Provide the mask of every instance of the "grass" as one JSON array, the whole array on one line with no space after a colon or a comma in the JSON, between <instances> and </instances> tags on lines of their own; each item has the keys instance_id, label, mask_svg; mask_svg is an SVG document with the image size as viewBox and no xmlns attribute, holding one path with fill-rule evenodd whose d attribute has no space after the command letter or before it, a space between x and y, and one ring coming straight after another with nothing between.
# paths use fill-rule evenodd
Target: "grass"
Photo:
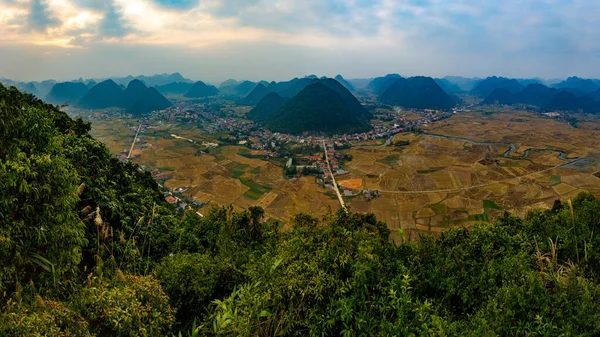
<instances>
[{"instance_id":1,"label":"grass","mask_svg":"<svg viewBox=\"0 0 600 337\"><path fill-rule=\"evenodd\" d=\"M500 167L520 167L520 163L516 161L503 161L500 163Z\"/></svg>"},{"instance_id":2,"label":"grass","mask_svg":"<svg viewBox=\"0 0 600 337\"><path fill-rule=\"evenodd\" d=\"M239 178L241 176L245 173L245 169L249 167L249 165L247 164L241 164L236 166L231 169L232 176L235 178Z\"/></svg>"},{"instance_id":3,"label":"grass","mask_svg":"<svg viewBox=\"0 0 600 337\"><path fill-rule=\"evenodd\" d=\"M447 207L443 204L439 203L438 204L434 204L430 206L433 211L438 215L446 214L448 211Z\"/></svg>"},{"instance_id":4,"label":"grass","mask_svg":"<svg viewBox=\"0 0 600 337\"><path fill-rule=\"evenodd\" d=\"M271 188L267 186L261 185L257 183L255 183L252 179L245 177L237 177L242 183L250 188L245 194L244 192L244 196L249 198L253 200L258 200L262 195L271 191Z\"/></svg>"},{"instance_id":5,"label":"grass","mask_svg":"<svg viewBox=\"0 0 600 337\"><path fill-rule=\"evenodd\" d=\"M470 221L487 222L489 222L489 217L487 213L482 213L484 214L480 214L470 215L469 218Z\"/></svg>"},{"instance_id":6,"label":"grass","mask_svg":"<svg viewBox=\"0 0 600 337\"><path fill-rule=\"evenodd\" d=\"M242 147L238 149L238 154L241 156L251 159L264 159L264 155L260 154L252 154L250 150L244 147Z\"/></svg>"},{"instance_id":7,"label":"grass","mask_svg":"<svg viewBox=\"0 0 600 337\"><path fill-rule=\"evenodd\" d=\"M483 203L483 207L486 211L486 213L488 209L502 210L503 209L502 207L498 205L494 202L490 200L484 200Z\"/></svg>"},{"instance_id":8,"label":"grass","mask_svg":"<svg viewBox=\"0 0 600 337\"><path fill-rule=\"evenodd\" d=\"M438 169L429 169L425 170L417 170L417 173L422 174L428 174L433 173L438 171Z\"/></svg>"},{"instance_id":9,"label":"grass","mask_svg":"<svg viewBox=\"0 0 600 337\"><path fill-rule=\"evenodd\" d=\"M253 174L259 174L261 172L261 168L259 167L255 167L257 168L253 168L252 170L248 171Z\"/></svg>"},{"instance_id":10,"label":"grass","mask_svg":"<svg viewBox=\"0 0 600 337\"><path fill-rule=\"evenodd\" d=\"M382 163L389 166L397 166L398 164L397 159L398 161L399 157L398 155L389 155L381 159L377 160L377 162Z\"/></svg>"},{"instance_id":11,"label":"grass","mask_svg":"<svg viewBox=\"0 0 600 337\"><path fill-rule=\"evenodd\" d=\"M562 182L561 177L556 175L552 175L550 178L549 182L549 186L551 187L560 184Z\"/></svg>"},{"instance_id":12,"label":"grass","mask_svg":"<svg viewBox=\"0 0 600 337\"><path fill-rule=\"evenodd\" d=\"M271 191L271 188L266 186L255 183L254 183L250 186L250 190L249 190L243 195L249 198L254 200L258 200L262 195Z\"/></svg>"}]
</instances>

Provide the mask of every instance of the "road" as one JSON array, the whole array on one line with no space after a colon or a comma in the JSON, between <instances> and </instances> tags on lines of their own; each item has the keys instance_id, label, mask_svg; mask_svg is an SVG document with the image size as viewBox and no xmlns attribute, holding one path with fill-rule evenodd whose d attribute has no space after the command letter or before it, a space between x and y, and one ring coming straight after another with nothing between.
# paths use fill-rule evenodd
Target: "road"
<instances>
[{"instance_id":1,"label":"road","mask_svg":"<svg viewBox=\"0 0 600 337\"><path fill-rule=\"evenodd\" d=\"M136 141L138 137L138 135L142 126L142 124L141 123L137 130L136 134L132 143L130 150L128 154L127 159L130 159L131 155L135 145Z\"/></svg>"},{"instance_id":2,"label":"road","mask_svg":"<svg viewBox=\"0 0 600 337\"><path fill-rule=\"evenodd\" d=\"M332 180L332 182L340 204L342 208L345 212L348 212L339 189L332 170L328 156L327 149L325 141L323 141L323 146L325 154L326 161L329 169Z\"/></svg>"},{"instance_id":3,"label":"road","mask_svg":"<svg viewBox=\"0 0 600 337\"><path fill-rule=\"evenodd\" d=\"M478 185L474 185L461 188L451 189L432 190L418 191L392 191L380 190L379 193L402 194L424 194L433 193L448 192L446 193L458 192L471 189L480 188L500 183L505 183L510 181L517 180L530 176L542 173L569 165L584 159L585 158L580 158L575 160L556 166L546 169L534 172L520 176L514 177L499 181L495 181L483 184Z\"/></svg>"}]
</instances>

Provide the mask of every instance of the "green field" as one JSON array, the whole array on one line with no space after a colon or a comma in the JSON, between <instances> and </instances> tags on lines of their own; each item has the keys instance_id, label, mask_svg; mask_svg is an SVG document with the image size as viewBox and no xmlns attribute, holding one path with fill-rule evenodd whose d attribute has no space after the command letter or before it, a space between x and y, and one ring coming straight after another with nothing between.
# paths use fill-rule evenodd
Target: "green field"
<instances>
[{"instance_id":1,"label":"green field","mask_svg":"<svg viewBox=\"0 0 600 337\"><path fill-rule=\"evenodd\" d=\"M490 200L483 200L483 207L486 211L486 213L488 209L502 210L503 208L494 202Z\"/></svg>"},{"instance_id":2,"label":"green field","mask_svg":"<svg viewBox=\"0 0 600 337\"><path fill-rule=\"evenodd\" d=\"M446 214L448 211L447 207L443 204L439 203L438 204L434 204L430 206L433 211L438 215Z\"/></svg>"},{"instance_id":3,"label":"green field","mask_svg":"<svg viewBox=\"0 0 600 337\"><path fill-rule=\"evenodd\" d=\"M242 164L234 163L238 165L233 166L235 167L230 168L231 173L234 178L238 178L242 176L245 172L245 170L250 166L247 164Z\"/></svg>"},{"instance_id":4,"label":"green field","mask_svg":"<svg viewBox=\"0 0 600 337\"><path fill-rule=\"evenodd\" d=\"M561 177L556 175L552 175L549 180L549 186L552 186L550 187L560 184L562 182Z\"/></svg>"},{"instance_id":5,"label":"green field","mask_svg":"<svg viewBox=\"0 0 600 337\"><path fill-rule=\"evenodd\" d=\"M398 162L399 156L397 155L389 155L381 159L377 160L377 162L393 167L394 166L398 166Z\"/></svg>"},{"instance_id":6,"label":"green field","mask_svg":"<svg viewBox=\"0 0 600 337\"><path fill-rule=\"evenodd\" d=\"M250 188L245 194L244 192L244 196L249 198L253 200L258 200L262 195L271 191L271 188L267 186L261 185L257 183L255 183L252 179L245 177L238 177L238 178L242 183Z\"/></svg>"}]
</instances>

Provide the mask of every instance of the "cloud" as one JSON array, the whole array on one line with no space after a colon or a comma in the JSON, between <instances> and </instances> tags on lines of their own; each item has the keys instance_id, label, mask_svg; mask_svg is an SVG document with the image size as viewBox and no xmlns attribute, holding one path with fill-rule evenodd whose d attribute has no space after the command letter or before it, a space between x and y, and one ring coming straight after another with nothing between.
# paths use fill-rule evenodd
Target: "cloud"
<instances>
[{"instance_id":1,"label":"cloud","mask_svg":"<svg viewBox=\"0 0 600 337\"><path fill-rule=\"evenodd\" d=\"M38 31L45 31L48 27L56 25L60 23L60 21L52 16L52 13L48 9L48 5L40 0L32 0L28 17L28 24L29 28Z\"/></svg>"},{"instance_id":2,"label":"cloud","mask_svg":"<svg viewBox=\"0 0 600 337\"><path fill-rule=\"evenodd\" d=\"M124 19L122 14L116 10L114 5L110 4L107 8L99 27L100 37L103 38L121 38L129 34L133 31L126 21Z\"/></svg>"},{"instance_id":3,"label":"cloud","mask_svg":"<svg viewBox=\"0 0 600 337\"><path fill-rule=\"evenodd\" d=\"M200 0L153 0L156 4L162 7L167 9L180 10L188 10L194 8L198 6L200 2Z\"/></svg>"},{"instance_id":4,"label":"cloud","mask_svg":"<svg viewBox=\"0 0 600 337\"><path fill-rule=\"evenodd\" d=\"M116 53L131 55L130 67L137 67L147 61L132 49L142 49L163 55L178 53L178 57L164 56L164 61L186 66L185 58L190 56L190 63L201 62L205 66L223 66L223 75L231 69L246 74L241 68L247 67L273 74L293 72L318 73L329 67L339 72L360 75L393 72L408 74L428 73L432 75L459 74L484 76L492 74L550 76L583 70L582 66L600 58L600 24L597 20L600 2L591 0L275 0L0 0L0 46L18 44L86 49L91 59L109 44ZM276 55L289 58L289 62L275 62ZM205 55L207 60L191 59L197 53ZM224 52L223 60L207 51ZM588 72L599 71L593 66ZM236 77L231 73L223 77ZM294 53L284 53L285 48Z\"/></svg>"}]
</instances>

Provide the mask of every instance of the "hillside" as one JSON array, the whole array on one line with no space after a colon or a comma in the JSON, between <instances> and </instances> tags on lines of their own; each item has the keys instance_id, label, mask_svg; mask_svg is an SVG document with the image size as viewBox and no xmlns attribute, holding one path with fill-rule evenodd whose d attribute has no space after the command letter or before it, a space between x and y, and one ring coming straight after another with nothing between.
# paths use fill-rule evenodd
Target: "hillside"
<instances>
[{"instance_id":1,"label":"hillside","mask_svg":"<svg viewBox=\"0 0 600 337\"><path fill-rule=\"evenodd\" d=\"M445 92L439 86L431 77L412 77L408 79L401 79L397 80L379 97L380 101L387 104L398 105L406 108L425 109L450 109L456 105L456 102Z\"/></svg>"},{"instance_id":2,"label":"hillside","mask_svg":"<svg viewBox=\"0 0 600 337\"><path fill-rule=\"evenodd\" d=\"M234 212L231 206L213 208L202 217L193 212L178 215L166 201L156 182L136 164L118 161L105 146L88 135L92 125L80 119L74 120L60 110L18 90L0 85L0 120L6 127L0 129L0 260L0 334L4 336L174 336L274 336L320 335L333 336L599 336L600 311L600 236L596 235L599 224L600 200L584 192L566 201L557 200L551 210L532 210L522 219L507 212L500 214L493 225L481 224L448 230L432 236L422 235L411 242L393 237L390 229L373 215L334 211L325 218L312 217L306 208L287 225L273 224L260 206ZM313 83L298 95L317 87L319 92L335 96L335 92L322 83Z\"/></svg>"},{"instance_id":3,"label":"hillside","mask_svg":"<svg viewBox=\"0 0 600 337\"><path fill-rule=\"evenodd\" d=\"M367 110L349 90L343 84L336 80L330 78L320 79L319 81L324 84L328 87L333 90L343 99L345 104L348 106L352 113L352 115L365 120L368 120L372 118L372 116Z\"/></svg>"},{"instance_id":4,"label":"hillside","mask_svg":"<svg viewBox=\"0 0 600 337\"><path fill-rule=\"evenodd\" d=\"M72 104L77 102L88 92L88 88L85 84L78 82L64 82L60 83L56 83L51 89L46 98L49 103L56 104Z\"/></svg>"},{"instance_id":5,"label":"hillside","mask_svg":"<svg viewBox=\"0 0 600 337\"><path fill-rule=\"evenodd\" d=\"M122 107L123 103L123 91L113 80L106 80L92 87L82 98L77 104L78 107L89 109L103 109L113 107Z\"/></svg>"},{"instance_id":6,"label":"hillside","mask_svg":"<svg viewBox=\"0 0 600 337\"><path fill-rule=\"evenodd\" d=\"M433 80L447 93L450 94L455 94L464 92L464 90L462 89L456 84L446 79L442 78L437 78Z\"/></svg>"},{"instance_id":7,"label":"hillside","mask_svg":"<svg viewBox=\"0 0 600 337\"><path fill-rule=\"evenodd\" d=\"M219 90L215 87L211 85L207 85L201 81L199 81L194 84L184 96L188 98L202 98L206 97L215 96L219 94Z\"/></svg>"},{"instance_id":8,"label":"hillside","mask_svg":"<svg viewBox=\"0 0 600 337\"><path fill-rule=\"evenodd\" d=\"M271 91L264 85L259 83L247 96L243 98L238 101L238 104L242 105L246 105L253 106L257 104Z\"/></svg>"},{"instance_id":9,"label":"hillside","mask_svg":"<svg viewBox=\"0 0 600 337\"><path fill-rule=\"evenodd\" d=\"M174 82L172 83L167 84L160 86L156 86L156 88L161 94L166 95L183 95L187 93L192 87L193 85L192 83L178 82Z\"/></svg>"},{"instance_id":10,"label":"hillside","mask_svg":"<svg viewBox=\"0 0 600 337\"><path fill-rule=\"evenodd\" d=\"M594 93L587 95L577 95L570 91L551 88L545 86L541 84L531 84L519 92L513 92L502 88L494 90L481 104L505 104L509 105L516 104L525 104L538 107L543 110L556 110L576 112L580 110L587 113L596 113L600 112L600 104L596 99Z\"/></svg>"},{"instance_id":11,"label":"hillside","mask_svg":"<svg viewBox=\"0 0 600 337\"><path fill-rule=\"evenodd\" d=\"M285 104L288 100L288 98L281 97L280 95L274 92L270 92L250 111L247 114L247 118L253 121L258 122L263 122L278 114L281 109Z\"/></svg>"},{"instance_id":12,"label":"hillside","mask_svg":"<svg viewBox=\"0 0 600 337\"><path fill-rule=\"evenodd\" d=\"M153 87L145 89L139 96L137 100L129 107L128 106L127 112L137 116L147 114L153 111L162 110L172 105L172 103L161 94Z\"/></svg>"},{"instance_id":13,"label":"hillside","mask_svg":"<svg viewBox=\"0 0 600 337\"><path fill-rule=\"evenodd\" d=\"M344 86L347 89L352 92L356 91L355 90L354 86L348 81L338 74L334 79Z\"/></svg>"},{"instance_id":14,"label":"hillside","mask_svg":"<svg viewBox=\"0 0 600 337\"><path fill-rule=\"evenodd\" d=\"M367 88L373 91L378 96L382 94L392 85L398 80L403 79L400 75L396 74L389 74L384 77L375 78L368 84Z\"/></svg>"},{"instance_id":15,"label":"hillside","mask_svg":"<svg viewBox=\"0 0 600 337\"><path fill-rule=\"evenodd\" d=\"M128 85L125 91L123 92L121 104L120 106L127 109L131 107L143 96L144 96L147 90L148 89L144 83L139 80L132 80Z\"/></svg>"},{"instance_id":16,"label":"hillside","mask_svg":"<svg viewBox=\"0 0 600 337\"><path fill-rule=\"evenodd\" d=\"M250 81L244 81L236 85L232 90L232 94L243 97L247 96L257 85L258 84Z\"/></svg>"},{"instance_id":17,"label":"hillside","mask_svg":"<svg viewBox=\"0 0 600 337\"><path fill-rule=\"evenodd\" d=\"M500 77L492 76L494 77L489 77L479 82L471 91L472 94L480 97L484 98L491 94L495 89L506 89L511 92L518 92L522 90L523 86L515 79L511 79Z\"/></svg>"},{"instance_id":18,"label":"hillside","mask_svg":"<svg viewBox=\"0 0 600 337\"><path fill-rule=\"evenodd\" d=\"M266 126L270 129L277 132L298 134L304 132L324 132L329 134L340 133L351 133L365 131L370 129L368 122L355 114L352 109L338 93L320 81L318 81L308 86L284 104L279 113L266 121Z\"/></svg>"},{"instance_id":19,"label":"hillside","mask_svg":"<svg viewBox=\"0 0 600 337\"><path fill-rule=\"evenodd\" d=\"M600 86L596 84L593 80L588 79L584 79L574 76L575 77L570 77L563 81L552 86L555 88L570 92L576 95L583 95L591 93L596 91L600 89Z\"/></svg>"}]
</instances>

